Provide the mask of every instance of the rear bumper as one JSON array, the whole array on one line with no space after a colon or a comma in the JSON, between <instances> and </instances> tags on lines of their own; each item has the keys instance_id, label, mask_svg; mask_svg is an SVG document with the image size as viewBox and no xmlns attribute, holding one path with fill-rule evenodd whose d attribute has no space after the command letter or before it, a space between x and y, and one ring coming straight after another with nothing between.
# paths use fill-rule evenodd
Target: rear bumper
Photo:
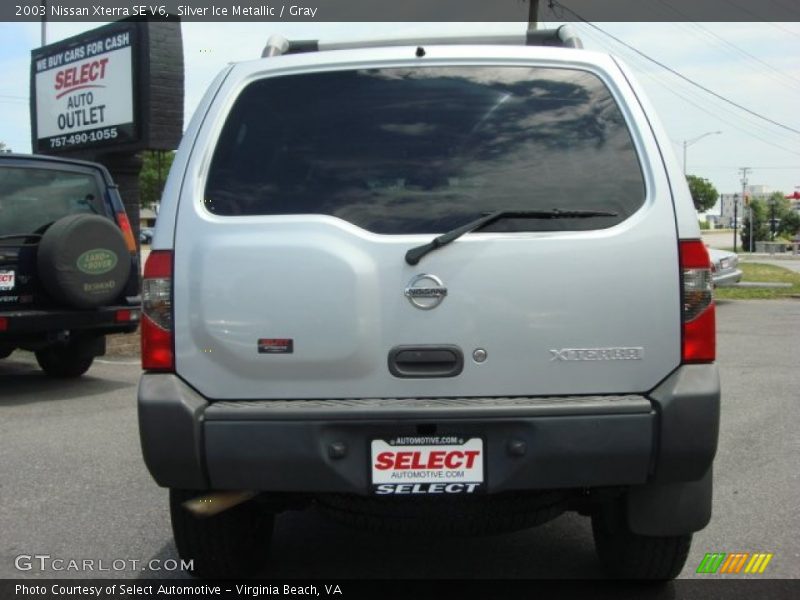
<instances>
[{"instance_id":1,"label":"rear bumper","mask_svg":"<svg viewBox=\"0 0 800 600\"><path fill-rule=\"evenodd\" d=\"M123 305L105 306L89 310L20 310L0 311L0 318L5 319L6 327L4 331L0 331L0 343L21 343L32 338L38 339L53 333L64 332L93 331L99 333L125 333L135 331L139 324L140 304L124 304ZM117 321L117 311L130 311L136 318L126 321Z\"/></svg>"},{"instance_id":2,"label":"rear bumper","mask_svg":"<svg viewBox=\"0 0 800 600\"><path fill-rule=\"evenodd\" d=\"M741 270L736 269L736 270L727 271L715 273L713 277L713 282L716 287L732 286L741 281L743 274Z\"/></svg>"},{"instance_id":3,"label":"rear bumper","mask_svg":"<svg viewBox=\"0 0 800 600\"><path fill-rule=\"evenodd\" d=\"M146 464L159 486L189 489L235 489L322 493L331 492L364 494L369 492L369 440L416 434L435 425L437 435L452 433L483 438L487 459L487 492L518 490L657 484L700 480L709 470L717 449L720 389L716 365L682 366L648 395L559 398L358 400L221 402L210 403L173 374L145 374L141 379L138 396L141 443Z\"/></svg>"}]
</instances>

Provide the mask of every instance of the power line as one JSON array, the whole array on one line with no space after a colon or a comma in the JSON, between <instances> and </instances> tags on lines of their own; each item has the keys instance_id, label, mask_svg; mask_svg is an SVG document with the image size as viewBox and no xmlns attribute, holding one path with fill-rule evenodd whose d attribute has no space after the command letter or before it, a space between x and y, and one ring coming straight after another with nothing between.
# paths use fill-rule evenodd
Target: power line
<instances>
[{"instance_id":1,"label":"power line","mask_svg":"<svg viewBox=\"0 0 800 600\"><path fill-rule=\"evenodd\" d=\"M763 129L759 123L751 122L737 117L737 115L730 115L730 119L725 116L726 107L719 107L721 112L714 112L709 108L700 104L691 98L667 85L657 78L643 71L644 75L649 78L672 94L701 111L735 129L764 143L772 146L778 149L800 156L800 152L777 143L774 138L768 139L749 129L747 127L757 128L767 136L771 133Z\"/></svg>"},{"instance_id":2,"label":"power line","mask_svg":"<svg viewBox=\"0 0 800 600\"><path fill-rule=\"evenodd\" d=\"M745 134L766 144L786 152L800 156L800 152L791 149L776 143L772 140L766 139L747 129L742 126L746 124L749 127L763 128L765 133L767 133L766 127L758 123L741 119L738 115L731 116L731 119L738 119L736 122L722 116L719 112L714 112L707 107L702 105L681 93L643 69L640 73L651 79L655 83L661 86L667 91L703 112L723 123ZM627 57L638 62L641 59L633 54ZM728 111L732 114L732 110L724 106L719 109L723 111ZM590 32L585 32L590 38L595 39L594 35ZM686 93L690 93L687 89Z\"/></svg>"},{"instance_id":3,"label":"power line","mask_svg":"<svg viewBox=\"0 0 800 600\"><path fill-rule=\"evenodd\" d=\"M696 82L688 77L630 45L594 24L586 20L574 11L555 0L550 0L550 7L556 5L569 12L582 22L593 28L621 44L651 62L670 72L690 84L721 100L738 108L752 115L779 127L800 135L800 131L784 124L764 116L725 97Z\"/></svg>"},{"instance_id":4,"label":"power line","mask_svg":"<svg viewBox=\"0 0 800 600\"><path fill-rule=\"evenodd\" d=\"M715 118L729 126L734 128L766 144L786 152L800 156L800 153L785 146L778 144L742 127L741 125L720 115L706 108L680 93L664 84L654 77L644 72L644 74L658 84L663 86L666 90L705 113ZM748 123L748 125L759 126L754 123Z\"/></svg>"},{"instance_id":5,"label":"power line","mask_svg":"<svg viewBox=\"0 0 800 600\"><path fill-rule=\"evenodd\" d=\"M673 82L660 76L657 71L637 53L632 52L624 44L618 48L614 45L613 50L618 50L625 60L629 60L641 75L645 76L684 102L707 114L720 125L725 124L725 128L730 127L759 142L780 150L788 155L800 156L799 148L795 148L796 136L788 131L778 130L737 110L733 107L708 97L681 80ZM608 47L611 41L601 36L600 32L579 22L580 35L592 40L600 47ZM740 165L702 167L695 164L695 169L722 172L737 172ZM797 171L800 167L774 165L764 172L788 174L789 171ZM774 142L779 134L787 137L783 145ZM713 121L709 120L707 124L713 129ZM756 131L761 131L763 135L758 135ZM791 156L784 156L792 161ZM759 172L764 169L756 167Z\"/></svg>"},{"instance_id":6,"label":"power line","mask_svg":"<svg viewBox=\"0 0 800 600\"><path fill-rule=\"evenodd\" d=\"M794 85L796 87L800 84L800 80L778 69L754 55L726 39L718 35L709 29L699 24L694 22L690 24L695 27L707 35L717 39L723 44L731 48L738 53L763 66L762 72L768 74L767 70L774 73L773 77L777 82L779 76L784 84ZM682 15L679 11L675 11Z\"/></svg>"},{"instance_id":7,"label":"power line","mask_svg":"<svg viewBox=\"0 0 800 600\"><path fill-rule=\"evenodd\" d=\"M685 91L675 86L669 85L660 78L653 75L644 67L640 67L640 74L647 77L670 93L678 97L699 110L745 134L783 151L799 155L800 153L784 146L777 144L775 140L777 134L791 136L791 141L787 138L786 142L790 144L794 143L795 137L789 132L770 130L768 126L757 121L746 115L742 115L734 109L721 103L718 107L709 104L704 97L699 99L700 93L687 85ZM636 65L640 64L645 65L643 59L639 56L630 52L627 48L622 47L619 54ZM581 32L591 39L596 39L596 32L582 29L584 25L581 25ZM771 139L765 139L749 128L754 128ZM725 118L724 114L729 114L734 121ZM603 41L598 41L599 45L604 46ZM694 96L698 101L691 100ZM682 82L677 82L682 85L686 85ZM689 93L692 97L684 95Z\"/></svg>"},{"instance_id":8,"label":"power line","mask_svg":"<svg viewBox=\"0 0 800 600\"><path fill-rule=\"evenodd\" d=\"M800 84L800 80L778 69L736 45L696 22L692 21L690 16L668 3L667 0L655 0L667 11L673 16L677 15L681 20L675 24L687 31L690 31L685 27L691 26L703 32L705 40L710 36L744 56L755 62L759 63L762 67L761 71L765 73L768 69L778 76L782 77L785 85L793 81L795 85ZM693 34L697 32L689 32Z\"/></svg>"}]
</instances>

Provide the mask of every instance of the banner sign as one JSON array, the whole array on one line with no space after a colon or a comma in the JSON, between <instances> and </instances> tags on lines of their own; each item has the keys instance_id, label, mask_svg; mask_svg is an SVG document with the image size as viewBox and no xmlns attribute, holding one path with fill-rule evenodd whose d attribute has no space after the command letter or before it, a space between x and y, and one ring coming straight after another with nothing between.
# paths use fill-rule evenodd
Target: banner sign
<instances>
[{"instance_id":1,"label":"banner sign","mask_svg":"<svg viewBox=\"0 0 800 600\"><path fill-rule=\"evenodd\" d=\"M186 22L263 22L272 24L290 22L517 22L521 24L533 21L554 23L575 22L675 22L796 22L798 18L797 2L792 0L771 0L767 2L751 2L728 0L580 0L293 0L289 2L257 0L162 0L144 3L130 0L47 0L16 0L0 2L0 21L17 22L59 21L66 22L104 22L115 19L137 18L156 21L175 16Z\"/></svg>"},{"instance_id":2,"label":"banner sign","mask_svg":"<svg viewBox=\"0 0 800 600\"><path fill-rule=\"evenodd\" d=\"M34 148L37 152L56 153L62 151L123 144L137 141L141 132L136 108L138 40L137 28L130 23L105 28L33 51L31 67Z\"/></svg>"}]
</instances>

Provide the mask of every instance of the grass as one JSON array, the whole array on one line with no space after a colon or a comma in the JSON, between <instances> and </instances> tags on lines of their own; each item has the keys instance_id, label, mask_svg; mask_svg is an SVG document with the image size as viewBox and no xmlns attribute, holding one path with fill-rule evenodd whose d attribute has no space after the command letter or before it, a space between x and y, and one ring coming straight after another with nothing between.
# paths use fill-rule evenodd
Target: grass
<instances>
[{"instance_id":1,"label":"grass","mask_svg":"<svg viewBox=\"0 0 800 600\"><path fill-rule=\"evenodd\" d=\"M790 283L792 287L778 288L747 288L723 287L715 289L715 297L722 300L733 299L774 299L790 297L800 297L800 275L786 268L758 263L740 263L739 267L743 272L742 281L747 282Z\"/></svg>"}]
</instances>

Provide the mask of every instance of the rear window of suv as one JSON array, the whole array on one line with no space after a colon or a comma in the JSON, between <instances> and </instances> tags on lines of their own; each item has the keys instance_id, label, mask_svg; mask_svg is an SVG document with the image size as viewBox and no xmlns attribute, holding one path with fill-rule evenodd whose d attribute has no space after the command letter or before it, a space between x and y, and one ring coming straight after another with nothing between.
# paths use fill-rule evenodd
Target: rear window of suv
<instances>
[{"instance_id":1,"label":"rear window of suv","mask_svg":"<svg viewBox=\"0 0 800 600\"><path fill-rule=\"evenodd\" d=\"M609 89L595 74L575 69L478 66L373 69L294 75L259 80L246 87L238 97L223 128L212 159L205 190L205 206L213 214L230 216L253 215L320 214L341 218L368 231L384 234L433 233L444 232L494 210L575 209L611 211L616 217L546 220L507 219L486 227L484 231L579 230L611 227L634 213L644 203L645 189L641 169L628 127Z\"/></svg>"},{"instance_id":2,"label":"rear window of suv","mask_svg":"<svg viewBox=\"0 0 800 600\"><path fill-rule=\"evenodd\" d=\"M103 213L103 200L99 191L96 177L90 174L59 170L48 168L18 167L7 167L0 164L0 236L13 234L34 233L64 216L79 213Z\"/></svg>"}]
</instances>

